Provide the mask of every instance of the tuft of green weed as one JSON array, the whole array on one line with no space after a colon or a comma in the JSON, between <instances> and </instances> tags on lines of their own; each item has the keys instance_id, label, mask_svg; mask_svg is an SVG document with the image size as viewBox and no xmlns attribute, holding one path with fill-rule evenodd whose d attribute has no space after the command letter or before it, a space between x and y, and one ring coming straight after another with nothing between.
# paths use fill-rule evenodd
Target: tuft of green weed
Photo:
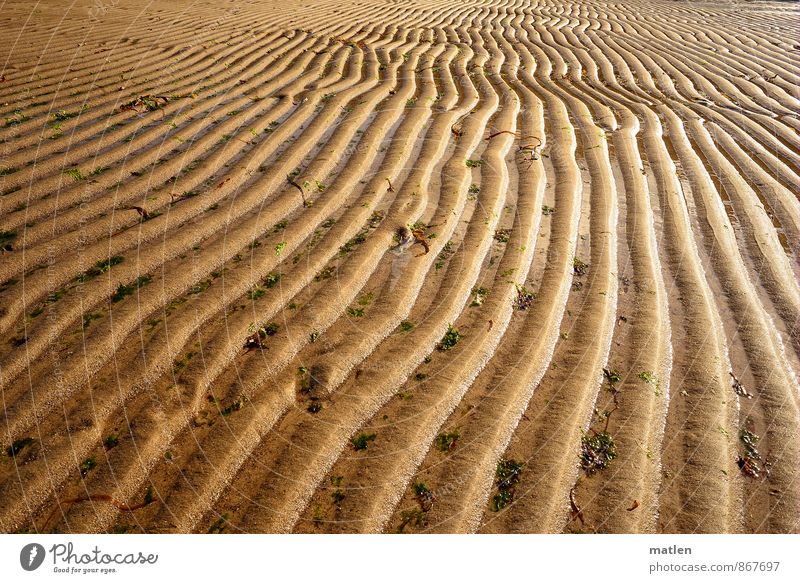
<instances>
[{"instance_id":1,"label":"tuft of green weed","mask_svg":"<svg viewBox=\"0 0 800 583\"><path fill-rule=\"evenodd\" d=\"M441 351L446 351L452 349L460 340L464 336L455 328L451 324L441 340L436 347Z\"/></svg>"},{"instance_id":2,"label":"tuft of green weed","mask_svg":"<svg viewBox=\"0 0 800 583\"><path fill-rule=\"evenodd\" d=\"M321 281L326 279L330 279L334 274L336 270L336 266L328 266L324 268L319 272L315 275L314 280L317 281Z\"/></svg>"},{"instance_id":3,"label":"tuft of green weed","mask_svg":"<svg viewBox=\"0 0 800 583\"><path fill-rule=\"evenodd\" d=\"M10 243L16 238L17 234L17 230L0 230L0 248L5 248L6 245Z\"/></svg>"},{"instance_id":4,"label":"tuft of green weed","mask_svg":"<svg viewBox=\"0 0 800 583\"><path fill-rule=\"evenodd\" d=\"M518 481L524 464L511 459L501 459L498 463L496 470L496 484L499 489L507 489L513 487Z\"/></svg>"},{"instance_id":5,"label":"tuft of green weed","mask_svg":"<svg viewBox=\"0 0 800 583\"><path fill-rule=\"evenodd\" d=\"M84 315L82 321L82 328L85 329L90 325L92 321L101 318L100 314L92 312Z\"/></svg>"},{"instance_id":6,"label":"tuft of green weed","mask_svg":"<svg viewBox=\"0 0 800 583\"><path fill-rule=\"evenodd\" d=\"M6 452L9 457L13 457L20 453L24 449L32 445L35 441L34 439L29 437L25 437L14 441L10 446L6 448Z\"/></svg>"},{"instance_id":7,"label":"tuft of green weed","mask_svg":"<svg viewBox=\"0 0 800 583\"><path fill-rule=\"evenodd\" d=\"M589 265L575 256L573 259L573 274L580 276L584 275L588 272Z\"/></svg>"},{"instance_id":8,"label":"tuft of green weed","mask_svg":"<svg viewBox=\"0 0 800 583\"><path fill-rule=\"evenodd\" d=\"M338 512L341 508L341 503L346 497L344 493L341 489L342 482L343 480L343 476L331 476L330 479L331 486L333 486L334 490L331 494L331 499L334 506Z\"/></svg>"},{"instance_id":9,"label":"tuft of green weed","mask_svg":"<svg viewBox=\"0 0 800 583\"><path fill-rule=\"evenodd\" d=\"M493 496L491 506L491 511L498 512L513 501L513 492L509 490L499 490L498 493Z\"/></svg>"},{"instance_id":10,"label":"tuft of green weed","mask_svg":"<svg viewBox=\"0 0 800 583\"><path fill-rule=\"evenodd\" d=\"M501 458L497 465L495 475L495 485L499 493L493 496L491 503L491 511L498 512L513 501L515 487L519 480L524 464L511 459Z\"/></svg>"},{"instance_id":11,"label":"tuft of green weed","mask_svg":"<svg viewBox=\"0 0 800 583\"><path fill-rule=\"evenodd\" d=\"M402 320L399 326L400 331L404 332L408 332L412 330L414 328L414 324L410 321L406 320Z\"/></svg>"},{"instance_id":12,"label":"tuft of green weed","mask_svg":"<svg viewBox=\"0 0 800 583\"><path fill-rule=\"evenodd\" d=\"M113 267L123 262L124 258L121 256L116 255L107 259L96 262L95 265L90 268L80 275L76 278L79 282L83 282L108 272Z\"/></svg>"},{"instance_id":13,"label":"tuft of green weed","mask_svg":"<svg viewBox=\"0 0 800 583\"><path fill-rule=\"evenodd\" d=\"M622 380L621 373L615 370L607 369L609 368L603 368L603 373L606 380L608 381L609 385L613 387Z\"/></svg>"},{"instance_id":14,"label":"tuft of green weed","mask_svg":"<svg viewBox=\"0 0 800 583\"><path fill-rule=\"evenodd\" d=\"M212 282L211 277L206 279L202 280L195 284L189 289L189 293L193 295L198 295L204 292L210 286Z\"/></svg>"},{"instance_id":15,"label":"tuft of green weed","mask_svg":"<svg viewBox=\"0 0 800 583\"><path fill-rule=\"evenodd\" d=\"M20 110L16 110L13 117L9 117L5 118L5 127L10 127L14 126L19 125L31 119L29 116L23 114Z\"/></svg>"},{"instance_id":16,"label":"tuft of green weed","mask_svg":"<svg viewBox=\"0 0 800 583\"><path fill-rule=\"evenodd\" d=\"M495 240L502 243L507 243L510 239L511 231L508 229L502 229L495 232L494 237Z\"/></svg>"},{"instance_id":17,"label":"tuft of green weed","mask_svg":"<svg viewBox=\"0 0 800 583\"><path fill-rule=\"evenodd\" d=\"M637 375L639 379L648 384L652 385L657 396L661 396L661 389L660 384L655 374L649 371L642 371Z\"/></svg>"},{"instance_id":18,"label":"tuft of green weed","mask_svg":"<svg viewBox=\"0 0 800 583\"><path fill-rule=\"evenodd\" d=\"M373 441L376 437L376 433L360 433L360 434L350 439L351 444L355 451L365 450L368 446L368 442Z\"/></svg>"},{"instance_id":19,"label":"tuft of green weed","mask_svg":"<svg viewBox=\"0 0 800 583\"><path fill-rule=\"evenodd\" d=\"M760 455L757 449L757 445L760 438L746 428L742 427L740 431L740 440L744 446L746 454L755 458L760 458Z\"/></svg>"},{"instance_id":20,"label":"tuft of green weed","mask_svg":"<svg viewBox=\"0 0 800 583\"><path fill-rule=\"evenodd\" d=\"M340 247L339 255L344 255L348 253L353 250L356 246L361 244L365 242L366 238L369 233L368 229L365 228L360 231L350 240Z\"/></svg>"},{"instance_id":21,"label":"tuft of green weed","mask_svg":"<svg viewBox=\"0 0 800 583\"><path fill-rule=\"evenodd\" d=\"M403 510L400 515L401 522L395 533L400 534L404 532L406 527L410 525L410 526L418 528L427 526L427 520L426 513L422 510L418 508L410 508L412 509Z\"/></svg>"},{"instance_id":22,"label":"tuft of green weed","mask_svg":"<svg viewBox=\"0 0 800 583\"><path fill-rule=\"evenodd\" d=\"M472 291L473 298L470 304L471 307L481 306L489 292L486 288L480 287L474 287Z\"/></svg>"},{"instance_id":23,"label":"tuft of green weed","mask_svg":"<svg viewBox=\"0 0 800 583\"><path fill-rule=\"evenodd\" d=\"M475 168L479 167L482 163L482 161L480 160L467 159L465 162L467 167L471 168Z\"/></svg>"},{"instance_id":24,"label":"tuft of green weed","mask_svg":"<svg viewBox=\"0 0 800 583\"><path fill-rule=\"evenodd\" d=\"M433 500L433 493L424 483L420 482L415 482L412 487L414 493L417 498L421 498Z\"/></svg>"},{"instance_id":25,"label":"tuft of green weed","mask_svg":"<svg viewBox=\"0 0 800 583\"><path fill-rule=\"evenodd\" d=\"M533 302L536 298L536 294L531 292L524 286L520 285L516 285L517 295L513 303L516 310L525 310L532 306Z\"/></svg>"},{"instance_id":26,"label":"tuft of green weed","mask_svg":"<svg viewBox=\"0 0 800 583\"><path fill-rule=\"evenodd\" d=\"M68 112L64 110L60 110L51 114L53 119L54 120L50 123L63 121L79 116L78 112Z\"/></svg>"},{"instance_id":27,"label":"tuft of green weed","mask_svg":"<svg viewBox=\"0 0 800 583\"><path fill-rule=\"evenodd\" d=\"M76 181L80 181L85 179L81 171L78 167L73 167L68 169L64 170L64 174L68 175Z\"/></svg>"},{"instance_id":28,"label":"tuft of green weed","mask_svg":"<svg viewBox=\"0 0 800 583\"><path fill-rule=\"evenodd\" d=\"M649 371L642 371L637 375L639 379L649 384L656 384L657 382L655 375Z\"/></svg>"},{"instance_id":29,"label":"tuft of green weed","mask_svg":"<svg viewBox=\"0 0 800 583\"><path fill-rule=\"evenodd\" d=\"M280 329L280 325L275 322L269 322L261 328L261 329L266 336L274 336Z\"/></svg>"},{"instance_id":30,"label":"tuft of green weed","mask_svg":"<svg viewBox=\"0 0 800 583\"><path fill-rule=\"evenodd\" d=\"M337 509L341 507L341 502L346 498L342 490L336 489L331 495L333 504L337 507Z\"/></svg>"},{"instance_id":31,"label":"tuft of green weed","mask_svg":"<svg viewBox=\"0 0 800 583\"><path fill-rule=\"evenodd\" d=\"M280 282L281 278L281 274L276 272L271 272L264 278L263 282L263 286L268 289L270 289L274 287Z\"/></svg>"},{"instance_id":32,"label":"tuft of green weed","mask_svg":"<svg viewBox=\"0 0 800 583\"><path fill-rule=\"evenodd\" d=\"M460 433L457 429L452 431L440 433L435 440L435 445L438 450L445 453L449 453L455 447L456 443L460 436Z\"/></svg>"},{"instance_id":33,"label":"tuft of green weed","mask_svg":"<svg viewBox=\"0 0 800 583\"><path fill-rule=\"evenodd\" d=\"M378 227L385 218L385 213L382 211L374 211L371 215L367 222L368 226L374 229Z\"/></svg>"},{"instance_id":34,"label":"tuft of green weed","mask_svg":"<svg viewBox=\"0 0 800 583\"><path fill-rule=\"evenodd\" d=\"M760 437L742 426L739 433L739 438L744 448L744 455L737 456L737 464L743 473L748 476L754 478L759 478L762 472L762 468L760 464L761 456L757 448Z\"/></svg>"},{"instance_id":35,"label":"tuft of green weed","mask_svg":"<svg viewBox=\"0 0 800 583\"><path fill-rule=\"evenodd\" d=\"M209 528L207 532L209 534L218 534L223 532L228 521L229 514L225 513L213 523Z\"/></svg>"},{"instance_id":36,"label":"tuft of green weed","mask_svg":"<svg viewBox=\"0 0 800 583\"><path fill-rule=\"evenodd\" d=\"M231 404L221 410L220 414L224 416L228 416L237 411L241 410L245 404L245 400L244 396L240 396L231 403Z\"/></svg>"},{"instance_id":37,"label":"tuft of green weed","mask_svg":"<svg viewBox=\"0 0 800 583\"><path fill-rule=\"evenodd\" d=\"M137 278L136 280L129 284L120 284L111 299L115 303L120 301L140 288L150 283L152 279L150 275L144 275Z\"/></svg>"},{"instance_id":38,"label":"tuft of green weed","mask_svg":"<svg viewBox=\"0 0 800 583\"><path fill-rule=\"evenodd\" d=\"M13 347L17 348L23 345L27 342L27 337L25 336L12 336L9 340L9 344Z\"/></svg>"},{"instance_id":39,"label":"tuft of green weed","mask_svg":"<svg viewBox=\"0 0 800 583\"><path fill-rule=\"evenodd\" d=\"M611 461L617 457L616 447L613 438L607 431L598 433L593 433L592 435L584 434L581 439L581 451L580 458L581 466L589 476L608 467Z\"/></svg>"},{"instance_id":40,"label":"tuft of green weed","mask_svg":"<svg viewBox=\"0 0 800 583\"><path fill-rule=\"evenodd\" d=\"M90 457L83 461L79 467L81 477L85 477L90 471L96 467L96 461Z\"/></svg>"},{"instance_id":41,"label":"tuft of green weed","mask_svg":"<svg viewBox=\"0 0 800 583\"><path fill-rule=\"evenodd\" d=\"M19 281L19 280L15 278L10 278L0 285L0 292L4 291L15 285L20 282Z\"/></svg>"},{"instance_id":42,"label":"tuft of green weed","mask_svg":"<svg viewBox=\"0 0 800 583\"><path fill-rule=\"evenodd\" d=\"M265 295L266 291L262 286L256 285L248 291L248 297L252 300L256 300Z\"/></svg>"},{"instance_id":43,"label":"tuft of green weed","mask_svg":"<svg viewBox=\"0 0 800 583\"><path fill-rule=\"evenodd\" d=\"M106 450L109 450L117 446L119 442L118 435L112 434L108 436L102 441Z\"/></svg>"},{"instance_id":44,"label":"tuft of green weed","mask_svg":"<svg viewBox=\"0 0 800 583\"><path fill-rule=\"evenodd\" d=\"M400 516L401 522L395 531L402 534L407 526L418 527L422 527L427 526L427 512L430 510L435 499L433 492L422 482L414 482L412 489L419 507L405 510L401 512Z\"/></svg>"}]
</instances>

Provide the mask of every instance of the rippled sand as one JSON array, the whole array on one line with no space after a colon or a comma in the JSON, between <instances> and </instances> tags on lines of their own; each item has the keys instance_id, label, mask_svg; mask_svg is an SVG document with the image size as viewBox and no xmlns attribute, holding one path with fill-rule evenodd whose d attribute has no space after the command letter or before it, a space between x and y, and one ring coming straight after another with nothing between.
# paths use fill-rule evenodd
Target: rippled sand
<instances>
[{"instance_id":1,"label":"rippled sand","mask_svg":"<svg viewBox=\"0 0 800 583\"><path fill-rule=\"evenodd\" d=\"M10 0L0 15L0 245L0 384L4 413L0 427L0 530L63 532L794 532L800 531L800 285L800 166L797 86L800 9L793 3L476 1L246 2L78 2L66 14L60 3Z\"/></svg>"}]
</instances>

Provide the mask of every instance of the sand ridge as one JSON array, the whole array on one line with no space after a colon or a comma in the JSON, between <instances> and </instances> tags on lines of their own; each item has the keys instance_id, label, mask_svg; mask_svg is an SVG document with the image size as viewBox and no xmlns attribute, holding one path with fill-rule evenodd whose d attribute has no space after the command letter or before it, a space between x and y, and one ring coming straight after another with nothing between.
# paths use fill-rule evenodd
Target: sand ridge
<instances>
[{"instance_id":1,"label":"sand ridge","mask_svg":"<svg viewBox=\"0 0 800 583\"><path fill-rule=\"evenodd\" d=\"M0 428L0 530L7 532L795 532L800 531L800 260L797 7L781 2L530 2L526 1L196 2L138 3L122 0L99 3L5 3L0 25L0 237L0 382L4 410ZM581 466L582 447L596 435L612 436L616 457L597 473ZM398 245L400 227L412 228L423 244ZM497 471L523 464L505 486Z\"/></svg>"}]
</instances>

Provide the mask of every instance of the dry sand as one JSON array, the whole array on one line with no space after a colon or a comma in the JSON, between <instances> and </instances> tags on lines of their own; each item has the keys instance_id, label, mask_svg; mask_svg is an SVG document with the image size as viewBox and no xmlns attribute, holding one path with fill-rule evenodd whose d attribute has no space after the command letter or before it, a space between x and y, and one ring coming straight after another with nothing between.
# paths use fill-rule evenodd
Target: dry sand
<instances>
[{"instance_id":1,"label":"dry sand","mask_svg":"<svg viewBox=\"0 0 800 583\"><path fill-rule=\"evenodd\" d=\"M773 2L540 2L493 0L153 2L37 2L10 0L0 10L0 170L0 383L3 411L0 427L0 532L798 532L800 528L800 266L798 5ZM588 471L581 458L607 434L617 456L603 469ZM430 249L411 238L398 248L397 228L413 224Z\"/></svg>"}]
</instances>

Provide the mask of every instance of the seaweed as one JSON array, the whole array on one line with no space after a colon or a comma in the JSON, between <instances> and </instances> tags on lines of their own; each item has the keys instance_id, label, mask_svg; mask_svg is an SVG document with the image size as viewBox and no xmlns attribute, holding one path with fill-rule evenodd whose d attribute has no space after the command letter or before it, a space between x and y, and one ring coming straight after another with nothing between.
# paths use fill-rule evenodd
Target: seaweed
<instances>
[{"instance_id":1,"label":"seaweed","mask_svg":"<svg viewBox=\"0 0 800 583\"><path fill-rule=\"evenodd\" d=\"M170 98L166 96L148 94L146 95L142 95L120 106L119 111L134 111L139 113L143 113L155 111L163 107L168 103Z\"/></svg>"},{"instance_id":2,"label":"seaweed","mask_svg":"<svg viewBox=\"0 0 800 583\"><path fill-rule=\"evenodd\" d=\"M464 336L455 328L451 324L441 340L437 346L438 350L443 351L447 351L452 349L460 340Z\"/></svg>"},{"instance_id":3,"label":"seaweed","mask_svg":"<svg viewBox=\"0 0 800 583\"><path fill-rule=\"evenodd\" d=\"M375 440L377 434L373 433L362 433L350 439L350 443L355 451L359 451L367 449L368 445L368 442Z\"/></svg>"},{"instance_id":4,"label":"seaweed","mask_svg":"<svg viewBox=\"0 0 800 583\"><path fill-rule=\"evenodd\" d=\"M513 501L515 487L519 480L520 475L525 465L512 459L506 459L502 458L498 462L495 473L495 485L498 491L493 497L491 503L491 511L498 512Z\"/></svg>"},{"instance_id":5,"label":"seaweed","mask_svg":"<svg viewBox=\"0 0 800 583\"><path fill-rule=\"evenodd\" d=\"M737 464L740 469L746 476L754 478L759 478L763 471L761 464L761 456L757 448L760 437L742 426L739 433L739 438L744 448L744 455L737 456Z\"/></svg>"},{"instance_id":6,"label":"seaweed","mask_svg":"<svg viewBox=\"0 0 800 583\"><path fill-rule=\"evenodd\" d=\"M10 446L6 448L6 452L9 457L14 457L20 453L21 451L35 443L34 439L29 437L25 437L14 441Z\"/></svg>"},{"instance_id":7,"label":"seaweed","mask_svg":"<svg viewBox=\"0 0 800 583\"><path fill-rule=\"evenodd\" d=\"M125 260L122 256L115 255L107 259L98 261L93 266L77 277L77 281L83 283L93 278L108 272L112 267L118 265Z\"/></svg>"},{"instance_id":8,"label":"seaweed","mask_svg":"<svg viewBox=\"0 0 800 583\"><path fill-rule=\"evenodd\" d=\"M436 437L435 442L436 447L440 452L448 453L454 449L458 440L460 437L460 433L456 428L456 430L441 433Z\"/></svg>"},{"instance_id":9,"label":"seaweed","mask_svg":"<svg viewBox=\"0 0 800 583\"><path fill-rule=\"evenodd\" d=\"M581 466L589 476L608 467L612 460L617 457L616 447L613 438L606 430L598 433L594 432L592 435L584 434L581 439L581 452L580 456Z\"/></svg>"},{"instance_id":10,"label":"seaweed","mask_svg":"<svg viewBox=\"0 0 800 583\"><path fill-rule=\"evenodd\" d=\"M111 299L112 303L117 303L133 293L140 288L150 283L152 279L150 275L144 275L139 277L130 284L120 284Z\"/></svg>"},{"instance_id":11,"label":"seaweed","mask_svg":"<svg viewBox=\"0 0 800 583\"><path fill-rule=\"evenodd\" d=\"M531 292L524 286L520 285L516 285L517 295L513 303L516 310L525 310L531 307L536 297L536 294Z\"/></svg>"}]
</instances>

